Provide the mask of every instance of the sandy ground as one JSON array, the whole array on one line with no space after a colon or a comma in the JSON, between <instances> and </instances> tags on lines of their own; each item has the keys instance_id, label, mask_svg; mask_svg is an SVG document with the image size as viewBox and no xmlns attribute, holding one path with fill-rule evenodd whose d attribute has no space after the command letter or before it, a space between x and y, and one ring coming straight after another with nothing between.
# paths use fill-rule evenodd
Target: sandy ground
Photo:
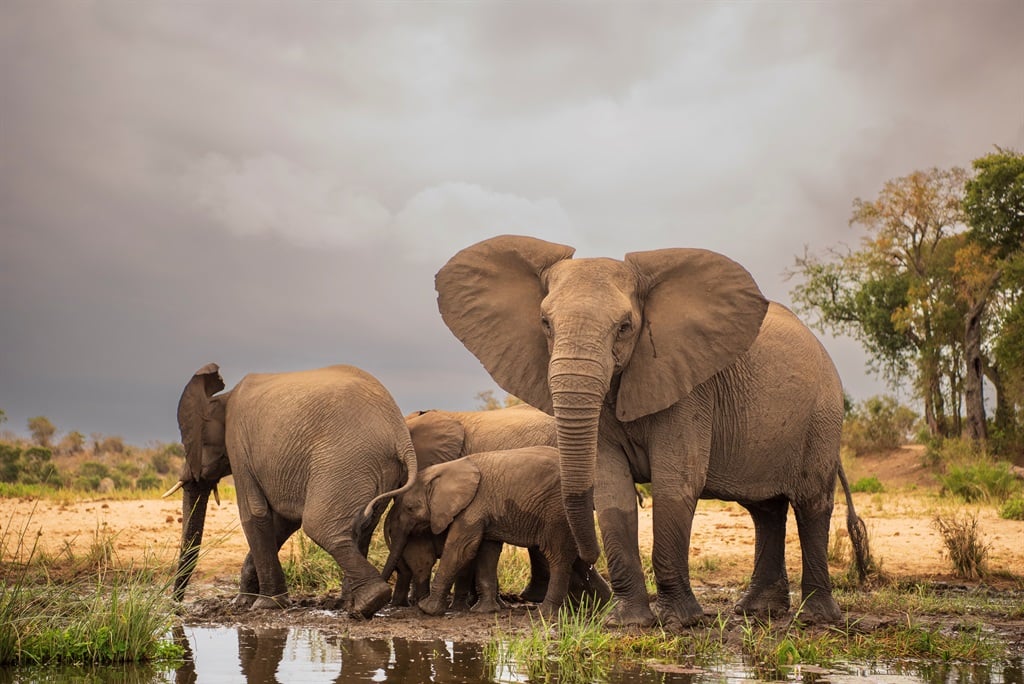
<instances>
[{"instance_id":1,"label":"sandy ground","mask_svg":"<svg viewBox=\"0 0 1024 684\"><path fill-rule=\"evenodd\" d=\"M1003 520L992 505L967 506L939 496L934 476L920 466L920 449L910 448L889 454L855 460L849 474L851 482L872 474L887 488L883 494L854 494L855 509L867 524L873 554L884 572L898 578L914 578L935 582L951 582L950 565L933 521L936 515L973 514L989 551L989 567L996 575L1009 573L1019 578L1024 572L1024 522ZM10 560L19 539L51 557L63 554L87 555L98 540L111 540L117 563L174 562L180 535L180 495L169 500L92 500L80 502L0 498L0 537L4 545L4 560ZM752 567L753 528L747 513L736 504L704 500L699 505L692 536L691 561L695 589L704 604L735 600ZM206 548L189 589L186 607L196 621L244 622L252 620L225 605L237 589L238 568L247 550L234 501L225 500L218 506L211 502L206 521ZM351 621L351 628L373 635L394 635L396 621L425 620L431 637L448 628L465 637L478 627L487 632L495 625L495 616L427 618L413 609L388 610L371 622ZM297 597L297 607L283 613L264 613L267 621L303 622L340 619L337 614L308 609L331 606L321 598ZM791 578L800 575L799 540L791 513L787 539L787 562ZM651 502L640 512L641 552L651 551ZM839 501L834 511L832 531L845 530L846 505ZM522 606L497 619L528 619ZM1020 581L1002 579L1002 583L1019 586ZM281 552L290 553L290 541ZM834 565L834 573L844 569Z\"/></svg>"}]
</instances>

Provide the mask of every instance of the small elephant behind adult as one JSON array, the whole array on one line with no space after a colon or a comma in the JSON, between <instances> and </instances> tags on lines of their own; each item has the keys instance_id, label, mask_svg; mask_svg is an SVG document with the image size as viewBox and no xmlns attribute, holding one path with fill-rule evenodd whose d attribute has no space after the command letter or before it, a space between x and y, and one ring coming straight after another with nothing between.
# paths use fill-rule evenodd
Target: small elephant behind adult
<instances>
[{"instance_id":1,"label":"small elephant behind adult","mask_svg":"<svg viewBox=\"0 0 1024 684\"><path fill-rule=\"evenodd\" d=\"M535 546L547 561L550 574L546 593L539 609L544 616L554 615L566 599L574 568L584 570L562 504L557 449L545 445L517 449L480 453L429 467L420 472L411 488L394 500L393 545L383 572L385 579L392 573L409 535L424 533L446 534L444 549L427 597L417 603L426 614L437 615L445 612L447 595L458 573L480 555L485 559L477 569L477 592L483 601L497 594L496 577L497 553L502 543L529 548Z\"/></svg>"},{"instance_id":2,"label":"small elephant behind adult","mask_svg":"<svg viewBox=\"0 0 1024 684\"><path fill-rule=\"evenodd\" d=\"M186 459L177 488L184 489L180 561L174 589L174 598L181 600L198 559L208 500L221 478L231 474L234 478L240 522L250 548L242 569L237 605L277 609L288 604L286 582L278 555L280 547L299 528L333 557L344 572L344 589L353 614L369 617L389 600L392 590L366 558L370 535L389 498L411 486L417 471L415 453L401 413L390 394L373 376L358 368L341 365L299 372L246 375L232 390L217 395L225 386L216 363L200 368L184 388L178 407L178 419Z\"/></svg>"},{"instance_id":3,"label":"small elephant behind adult","mask_svg":"<svg viewBox=\"0 0 1024 684\"><path fill-rule=\"evenodd\" d=\"M555 446L557 441L553 416L524 404L494 410L464 411L427 410L410 413L405 418L417 456L419 470L475 453L540 445ZM416 602L428 594L431 573L443 549L444 539L429 533L408 537L404 552L398 562L392 605L405 606ZM537 549L530 549L531 581L519 594L523 600L537 602L542 601L547 588L548 570L543 557ZM456 581L451 605L456 608L468 608L476 599L473 563ZM599 575L593 573L579 579L583 584L578 590L583 593L592 592L600 596L610 593L610 589ZM390 513L384 523L385 540L391 540L392 521Z\"/></svg>"}]
</instances>

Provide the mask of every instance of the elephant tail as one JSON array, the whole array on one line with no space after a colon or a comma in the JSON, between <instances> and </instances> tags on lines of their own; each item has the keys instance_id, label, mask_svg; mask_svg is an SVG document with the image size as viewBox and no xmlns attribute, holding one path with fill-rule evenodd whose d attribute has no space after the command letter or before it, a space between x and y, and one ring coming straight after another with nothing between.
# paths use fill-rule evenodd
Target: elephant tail
<instances>
[{"instance_id":1,"label":"elephant tail","mask_svg":"<svg viewBox=\"0 0 1024 684\"><path fill-rule=\"evenodd\" d=\"M865 582L873 564L870 553L867 529L863 520L856 514L851 492L845 472L841 463L838 469L838 476L844 492L847 506L847 528L853 549L856 568L859 582Z\"/></svg>"},{"instance_id":2,"label":"elephant tail","mask_svg":"<svg viewBox=\"0 0 1024 684\"><path fill-rule=\"evenodd\" d=\"M363 510L360 522L378 519L373 514L373 509L379 502L391 499L404 493L410 489L415 481L418 470L418 465L415 451L410 437L406 431L405 440L398 445L398 454L405 467L407 474L406 482L400 488L388 491L378 495L371 500Z\"/></svg>"}]
</instances>

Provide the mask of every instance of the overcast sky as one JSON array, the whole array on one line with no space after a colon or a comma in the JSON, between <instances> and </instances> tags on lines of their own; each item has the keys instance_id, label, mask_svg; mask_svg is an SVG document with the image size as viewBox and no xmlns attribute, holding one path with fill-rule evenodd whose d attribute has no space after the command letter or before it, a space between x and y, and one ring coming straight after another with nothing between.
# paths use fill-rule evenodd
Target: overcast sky
<instances>
[{"instance_id":1,"label":"overcast sky","mask_svg":"<svg viewBox=\"0 0 1024 684\"><path fill-rule=\"evenodd\" d=\"M520 233L574 245L578 256L621 256L628 251L690 245L722 251L749 268L767 295L789 305L792 286L783 274L806 246L816 252L861 238L847 223L854 197L874 198L886 180L920 168L967 165L997 145L1024 149L1024 2L972 2L666 3L347 2L203 3L6 0L0 30L0 400L9 428L26 435L26 418L45 414L60 430L121 435L134 444L178 440L175 409L182 388L197 367L215 360L230 387L247 372L303 369L334 363L354 363L379 377L404 411L426 408L474 409L476 392L497 387L439 319L432 276L456 250L497 233ZM885 390L865 369L865 356L851 340L825 338L849 393L858 400Z\"/></svg>"}]
</instances>

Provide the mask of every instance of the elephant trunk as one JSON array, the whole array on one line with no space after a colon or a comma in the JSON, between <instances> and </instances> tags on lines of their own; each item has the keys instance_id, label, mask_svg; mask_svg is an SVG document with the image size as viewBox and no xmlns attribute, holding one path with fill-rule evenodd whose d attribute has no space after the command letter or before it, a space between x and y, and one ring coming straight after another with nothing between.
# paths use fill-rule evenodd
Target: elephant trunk
<instances>
[{"instance_id":1,"label":"elephant trunk","mask_svg":"<svg viewBox=\"0 0 1024 684\"><path fill-rule=\"evenodd\" d=\"M578 372L579 361L553 359L549 368L549 377L560 460L561 492L567 519L576 541L580 557L587 564L595 563L600 553L593 518L594 503L593 495L599 421L603 403L610 383L599 376Z\"/></svg>"},{"instance_id":2,"label":"elephant trunk","mask_svg":"<svg viewBox=\"0 0 1024 684\"><path fill-rule=\"evenodd\" d=\"M193 480L183 484L182 523L182 535L178 567L174 580L173 596L176 601L181 601L197 562L204 531L208 500L213 487L213 482Z\"/></svg>"},{"instance_id":3,"label":"elephant trunk","mask_svg":"<svg viewBox=\"0 0 1024 684\"><path fill-rule=\"evenodd\" d=\"M408 535L403 532L399 532L387 540L390 548L389 555L381 572L383 580L388 582L394 573L401 558L408 540Z\"/></svg>"}]
</instances>

